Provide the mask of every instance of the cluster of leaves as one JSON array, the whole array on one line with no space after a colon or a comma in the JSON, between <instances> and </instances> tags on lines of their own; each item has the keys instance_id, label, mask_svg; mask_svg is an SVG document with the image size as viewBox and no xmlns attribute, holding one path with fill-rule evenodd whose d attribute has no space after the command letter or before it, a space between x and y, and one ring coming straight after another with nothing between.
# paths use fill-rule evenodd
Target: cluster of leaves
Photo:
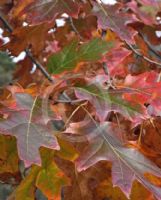
<instances>
[{"instance_id":1,"label":"cluster of leaves","mask_svg":"<svg viewBox=\"0 0 161 200\"><path fill-rule=\"evenodd\" d=\"M0 85L1 89L0 106L0 142L1 146L0 157L0 196L6 186L11 188L5 190L7 194L3 199L14 200L39 200L43 199L54 200L98 200L109 199L116 200L137 199L161 200L161 134L160 130L161 118L161 49L159 36L161 20L161 0L119 0L113 5L105 4L105 1L95 0L0 0L0 26L3 31L3 36L0 40ZM24 51L26 56L15 64L11 59ZM10 40L6 43L4 39L6 36ZM59 20L63 23L63 27L59 25Z\"/></svg>"}]
</instances>

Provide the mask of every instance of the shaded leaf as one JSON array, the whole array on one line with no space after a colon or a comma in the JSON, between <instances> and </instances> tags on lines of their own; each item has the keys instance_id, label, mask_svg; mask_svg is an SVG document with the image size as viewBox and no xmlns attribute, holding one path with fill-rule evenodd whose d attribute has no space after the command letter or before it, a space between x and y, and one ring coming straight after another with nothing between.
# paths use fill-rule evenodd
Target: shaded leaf
<instances>
[{"instance_id":1,"label":"shaded leaf","mask_svg":"<svg viewBox=\"0 0 161 200\"><path fill-rule=\"evenodd\" d=\"M15 196L15 200L34 200L35 198L35 188L36 190L35 184L36 178L40 169L36 166L33 166L30 171L29 175L23 180L17 188L14 195Z\"/></svg>"},{"instance_id":2,"label":"shaded leaf","mask_svg":"<svg viewBox=\"0 0 161 200\"><path fill-rule=\"evenodd\" d=\"M65 140L62 139L64 138L58 138L58 142L60 147L60 150L56 152L56 155L64 159L68 160L73 161L78 157L78 153L74 147L69 142Z\"/></svg>"},{"instance_id":3,"label":"shaded leaf","mask_svg":"<svg viewBox=\"0 0 161 200\"><path fill-rule=\"evenodd\" d=\"M153 197L152 197L151 193L146 189L145 188L142 184L136 181L133 182L132 190L131 193L130 198L128 198L121 192L120 188L116 187L113 187L112 182L108 179L106 180L100 184L97 190L97 194L98 198L97 200L102 199L106 197L107 198L111 198L113 200L126 200L130 199L132 200L145 199L154 200L157 198Z\"/></svg>"},{"instance_id":4,"label":"shaded leaf","mask_svg":"<svg viewBox=\"0 0 161 200\"><path fill-rule=\"evenodd\" d=\"M45 195L40 191L42 190L37 189L35 195L36 195L36 199L41 200L48 200L47 197L43 196Z\"/></svg>"},{"instance_id":5,"label":"shaded leaf","mask_svg":"<svg viewBox=\"0 0 161 200\"><path fill-rule=\"evenodd\" d=\"M161 37L160 37L156 34L158 30L159 33L161 30L160 26L158 27L154 27L146 26L141 30L140 31L144 41L146 42L151 50L151 55L152 53L153 57L159 61L161 61L160 57L161 55Z\"/></svg>"},{"instance_id":6,"label":"shaded leaf","mask_svg":"<svg viewBox=\"0 0 161 200\"><path fill-rule=\"evenodd\" d=\"M74 164L66 160L61 159L57 157L56 160L56 162L66 175L71 178L71 185L70 185L63 187L63 193L62 198L64 198L64 200L94 200L101 200L96 198L96 189L99 183L103 180L109 179L107 178L110 177L110 169L107 167L110 166L107 162L101 162L90 168L85 171L80 172L78 173L76 169Z\"/></svg>"},{"instance_id":7,"label":"shaded leaf","mask_svg":"<svg viewBox=\"0 0 161 200\"><path fill-rule=\"evenodd\" d=\"M6 52L4 52L0 51L0 87L4 86L8 84L12 81L13 75L15 68L15 63L13 63L12 59L8 56Z\"/></svg>"},{"instance_id":8,"label":"shaded leaf","mask_svg":"<svg viewBox=\"0 0 161 200\"><path fill-rule=\"evenodd\" d=\"M13 7L11 11L10 16L15 19L15 18L19 20L20 19L20 15L25 8L30 5L33 1L34 0L29 0L23 1L25 0L21 0L17 1L15 6Z\"/></svg>"},{"instance_id":9,"label":"shaded leaf","mask_svg":"<svg viewBox=\"0 0 161 200\"><path fill-rule=\"evenodd\" d=\"M97 18L95 16L91 15L90 15L85 18L81 17L83 18L73 19L73 23L76 28L78 31L81 37L82 35L84 38L88 38L88 39L92 38L92 32L96 30L97 24ZM88 23L88 28L87 26Z\"/></svg>"},{"instance_id":10,"label":"shaded leaf","mask_svg":"<svg viewBox=\"0 0 161 200\"><path fill-rule=\"evenodd\" d=\"M19 170L19 160L16 146L16 142L15 138L11 137L7 137L3 135L0 135L0 167L0 174L3 173L9 172L10 173L17 173Z\"/></svg>"}]
</instances>

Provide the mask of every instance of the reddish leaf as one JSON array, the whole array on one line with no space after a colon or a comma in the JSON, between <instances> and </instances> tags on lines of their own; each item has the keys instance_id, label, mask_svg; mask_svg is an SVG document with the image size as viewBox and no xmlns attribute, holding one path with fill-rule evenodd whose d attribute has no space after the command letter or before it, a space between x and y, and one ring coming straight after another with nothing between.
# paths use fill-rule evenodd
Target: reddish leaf
<instances>
[{"instance_id":1,"label":"reddish leaf","mask_svg":"<svg viewBox=\"0 0 161 200\"><path fill-rule=\"evenodd\" d=\"M59 46L58 41L55 41L55 40L51 42L47 42L47 46L45 50L47 53L55 53L59 51L60 51L60 47Z\"/></svg>"},{"instance_id":2,"label":"reddish leaf","mask_svg":"<svg viewBox=\"0 0 161 200\"><path fill-rule=\"evenodd\" d=\"M96 111L96 114L100 120L101 121L105 121L108 113L112 111L117 112L121 114L128 119L135 123L140 123L147 115L144 107L139 105L137 102L134 102L134 104L130 104L129 102L124 100L121 97L123 91L119 90L111 91L108 92L108 91L102 88L98 87L98 85L90 85L88 86L82 86L75 89L77 98L83 100L88 100L94 107Z\"/></svg>"},{"instance_id":3,"label":"reddish leaf","mask_svg":"<svg viewBox=\"0 0 161 200\"><path fill-rule=\"evenodd\" d=\"M117 75L121 75L125 74L125 70L124 67L123 62L131 53L130 51L124 48L119 48L115 49L107 54L107 66L109 70L110 75L113 76Z\"/></svg>"},{"instance_id":4,"label":"reddish leaf","mask_svg":"<svg viewBox=\"0 0 161 200\"><path fill-rule=\"evenodd\" d=\"M146 5L145 6L144 2L142 6L138 6L137 2L133 0L134 1L129 2L127 5L137 16L137 17L141 19L141 22L145 23L147 25L157 24L156 16L159 11L159 9L156 5L156 7L150 5L152 4Z\"/></svg>"},{"instance_id":5,"label":"reddish leaf","mask_svg":"<svg viewBox=\"0 0 161 200\"><path fill-rule=\"evenodd\" d=\"M91 124L89 124L80 128L84 128L83 133L86 134L91 134L96 136L89 140L89 147L85 148L84 152L78 159L76 164L79 171L85 170L96 163L102 160L112 161L112 181L115 186L119 186L124 193L129 197L133 181L136 179L138 180L147 188L160 199L161 197L161 189L146 180L144 175L147 173L153 174L161 178L161 170L139 152L135 149L131 148L127 148L122 144L120 136L120 129L112 123L108 122L103 123L99 126L91 122L93 125L93 129ZM90 125L91 128L89 133L89 129L85 129ZM88 133L85 131L88 130Z\"/></svg>"},{"instance_id":6,"label":"reddish leaf","mask_svg":"<svg viewBox=\"0 0 161 200\"><path fill-rule=\"evenodd\" d=\"M143 5L151 6L160 7L161 5L161 4L160 0L136 0Z\"/></svg>"},{"instance_id":7,"label":"reddish leaf","mask_svg":"<svg viewBox=\"0 0 161 200\"><path fill-rule=\"evenodd\" d=\"M13 70L6 59L0 59L1 66L0 83L8 73L4 73L5 66L12 71L13 79L0 86L0 131L1 135L0 140L0 180L11 184L15 190L8 200L31 200L45 198L52 200L60 199L69 200L101 200L105 199L122 200L127 200L127 197L133 200L149 199L147 200L161 199L161 175L160 142L161 96L160 65L161 57L161 0L117 0L115 5L106 4L104 0L79 0L0 0L0 43L1 49L8 54L18 68ZM138 181L140 182L134 193L130 195L131 189ZM62 171L71 179L70 185L64 186L68 182ZM25 58L22 58L20 53L25 50L26 52ZM148 156L160 169L147 159L144 155ZM25 168L20 164L18 160L24 160ZM77 174L76 165L79 170L88 169ZM22 177L24 181L14 187ZM18 152L16 152L15 142L17 140ZM149 190L140 190L141 185ZM9 139L14 136L14 142ZM62 21L64 26L59 26ZM114 190L112 186L118 186ZM122 194L121 189L126 195Z\"/></svg>"},{"instance_id":8,"label":"reddish leaf","mask_svg":"<svg viewBox=\"0 0 161 200\"><path fill-rule=\"evenodd\" d=\"M14 78L18 80L19 84L23 87L26 87L28 84L28 82L32 82L33 80L33 74L31 74L32 68L33 66L31 60L27 57L25 57L25 59L19 62L18 65L18 66L14 75Z\"/></svg>"},{"instance_id":9,"label":"reddish leaf","mask_svg":"<svg viewBox=\"0 0 161 200\"><path fill-rule=\"evenodd\" d=\"M7 134L14 135L17 139L18 150L20 158L20 159L24 160L26 166L30 166L33 163L40 164L39 146L44 146L53 149L59 149L59 146L55 137L52 132L51 126L50 129L41 118L42 118L41 107L37 107L37 99L33 100L31 96L27 94L19 93L21 94L16 94L16 102L18 106L19 110L12 111L8 119L4 121L0 122L0 131L5 134Z\"/></svg>"},{"instance_id":10,"label":"reddish leaf","mask_svg":"<svg viewBox=\"0 0 161 200\"><path fill-rule=\"evenodd\" d=\"M97 20L95 16L91 15L89 17L88 15L85 19L84 17L76 19L73 19L73 23L76 28L78 31L81 37L82 35L83 37L88 39L92 38L92 32L96 30L97 24ZM88 28L87 26L88 24Z\"/></svg>"},{"instance_id":11,"label":"reddish leaf","mask_svg":"<svg viewBox=\"0 0 161 200\"><path fill-rule=\"evenodd\" d=\"M146 103L150 104L150 113L156 115L161 113L161 106L160 108L161 101L160 97L161 89L161 82L158 82L159 74L153 71L150 72L146 72L137 76L134 76L128 75L125 80L125 87L127 87L132 90L131 91L130 93L124 93L124 98L132 102L136 102L141 104L145 104Z\"/></svg>"},{"instance_id":12,"label":"reddish leaf","mask_svg":"<svg viewBox=\"0 0 161 200\"><path fill-rule=\"evenodd\" d=\"M78 16L79 9L79 5L77 3L70 0L58 0L60 1L54 0L37 0L29 5L24 9L23 13L27 14L27 16L28 20L32 23L38 23L46 21L51 21L55 19L57 15L59 15L65 13L75 18Z\"/></svg>"},{"instance_id":13,"label":"reddish leaf","mask_svg":"<svg viewBox=\"0 0 161 200\"><path fill-rule=\"evenodd\" d=\"M118 4L112 6L99 4L97 3L94 4L93 13L97 16L98 20L98 27L102 29L105 29L109 28L113 31L116 32L121 39L126 41L130 43L134 43L134 36L135 36L137 32L129 26L127 25L129 24L138 21L136 17L133 15L128 14L120 11L121 6L122 5Z\"/></svg>"}]
</instances>

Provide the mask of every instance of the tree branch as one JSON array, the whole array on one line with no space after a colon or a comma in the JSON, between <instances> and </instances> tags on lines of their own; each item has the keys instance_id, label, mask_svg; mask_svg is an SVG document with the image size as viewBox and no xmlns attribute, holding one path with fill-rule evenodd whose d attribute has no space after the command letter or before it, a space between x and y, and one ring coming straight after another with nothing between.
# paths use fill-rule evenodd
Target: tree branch
<instances>
[{"instance_id":1,"label":"tree branch","mask_svg":"<svg viewBox=\"0 0 161 200\"><path fill-rule=\"evenodd\" d=\"M41 63L38 62L33 56L30 50L31 49L26 48L25 50L26 54L30 59L42 73L50 82L54 82L54 81L50 75L46 70L41 64ZM0 14L0 19L2 22L4 26L8 31L10 33L14 32L13 31L13 28L11 26L3 16L4 15Z\"/></svg>"},{"instance_id":2,"label":"tree branch","mask_svg":"<svg viewBox=\"0 0 161 200\"><path fill-rule=\"evenodd\" d=\"M4 26L8 31L8 32L12 33L13 31L12 27L11 26L4 17L0 14L0 19L2 22Z\"/></svg>"},{"instance_id":3,"label":"tree branch","mask_svg":"<svg viewBox=\"0 0 161 200\"><path fill-rule=\"evenodd\" d=\"M25 49L26 54L37 67L43 74L50 82L54 82L54 81L49 74L41 64L41 63L38 62L33 56L29 49Z\"/></svg>"}]
</instances>

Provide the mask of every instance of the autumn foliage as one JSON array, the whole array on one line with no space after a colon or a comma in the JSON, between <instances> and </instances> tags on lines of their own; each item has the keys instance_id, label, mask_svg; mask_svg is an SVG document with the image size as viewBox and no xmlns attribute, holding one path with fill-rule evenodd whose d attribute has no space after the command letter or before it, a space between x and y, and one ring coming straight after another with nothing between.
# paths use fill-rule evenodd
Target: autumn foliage
<instances>
[{"instance_id":1,"label":"autumn foliage","mask_svg":"<svg viewBox=\"0 0 161 200\"><path fill-rule=\"evenodd\" d=\"M161 33L161 0L119 0L114 4L108 4L100 0L0 0L0 26L2 34L0 38L0 161L0 200L134 200L161 200ZM20 54L20 59L16 60Z\"/></svg>"}]
</instances>

